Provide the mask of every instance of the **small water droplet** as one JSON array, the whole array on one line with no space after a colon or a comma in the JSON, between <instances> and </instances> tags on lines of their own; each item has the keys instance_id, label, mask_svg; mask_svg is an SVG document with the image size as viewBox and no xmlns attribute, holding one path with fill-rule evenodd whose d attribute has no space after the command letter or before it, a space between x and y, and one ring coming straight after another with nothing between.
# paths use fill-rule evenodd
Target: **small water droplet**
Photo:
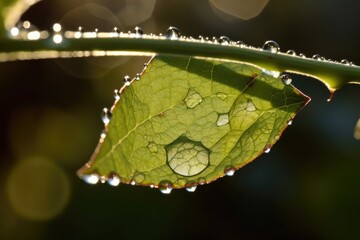
<instances>
[{"instance_id":1,"label":"small water droplet","mask_svg":"<svg viewBox=\"0 0 360 240\"><path fill-rule=\"evenodd\" d=\"M236 44L237 45L240 47L244 47L245 46L244 42L240 41L237 41Z\"/></svg>"},{"instance_id":2,"label":"small water droplet","mask_svg":"<svg viewBox=\"0 0 360 240\"><path fill-rule=\"evenodd\" d=\"M98 28L95 28L94 32L94 36L97 37L98 36L98 32L99 32Z\"/></svg>"},{"instance_id":3,"label":"small water droplet","mask_svg":"<svg viewBox=\"0 0 360 240\"><path fill-rule=\"evenodd\" d=\"M286 85L290 85L292 81L292 79L290 75L288 74L281 74L281 77L280 75L282 82Z\"/></svg>"},{"instance_id":4,"label":"small water droplet","mask_svg":"<svg viewBox=\"0 0 360 240\"><path fill-rule=\"evenodd\" d=\"M130 86L131 82L131 80L130 76L126 75L123 80L124 81L124 85L126 86Z\"/></svg>"},{"instance_id":5,"label":"small water droplet","mask_svg":"<svg viewBox=\"0 0 360 240\"><path fill-rule=\"evenodd\" d=\"M136 186L136 184L135 180L131 180L130 184L134 186L135 184Z\"/></svg>"},{"instance_id":6,"label":"small water droplet","mask_svg":"<svg viewBox=\"0 0 360 240\"><path fill-rule=\"evenodd\" d=\"M149 142L148 146L147 147L151 153L157 153L158 151L158 145L157 144L153 142Z\"/></svg>"},{"instance_id":7,"label":"small water droplet","mask_svg":"<svg viewBox=\"0 0 360 240\"><path fill-rule=\"evenodd\" d=\"M98 183L98 182L100 178L99 174L95 172L94 173L87 175L83 176L82 178L86 183L90 184L94 184Z\"/></svg>"},{"instance_id":8,"label":"small water droplet","mask_svg":"<svg viewBox=\"0 0 360 240\"><path fill-rule=\"evenodd\" d=\"M290 119L287 123L287 125L290 125L288 126L292 125L293 119Z\"/></svg>"},{"instance_id":9,"label":"small water droplet","mask_svg":"<svg viewBox=\"0 0 360 240\"><path fill-rule=\"evenodd\" d=\"M106 135L107 135L105 130L103 130L100 135L100 137L103 141L105 139Z\"/></svg>"},{"instance_id":10,"label":"small water droplet","mask_svg":"<svg viewBox=\"0 0 360 240\"><path fill-rule=\"evenodd\" d=\"M100 181L101 183L105 183L107 179L107 177L103 175L104 176L100 176Z\"/></svg>"},{"instance_id":11,"label":"small water droplet","mask_svg":"<svg viewBox=\"0 0 360 240\"><path fill-rule=\"evenodd\" d=\"M138 72L135 77L135 80L139 81L141 78L141 76Z\"/></svg>"},{"instance_id":12,"label":"small water droplet","mask_svg":"<svg viewBox=\"0 0 360 240\"><path fill-rule=\"evenodd\" d=\"M209 150L203 146L200 142L195 142L185 138L180 138L171 144L166 146L167 158L167 163L172 170L176 173L183 176L193 176L200 173L207 168L209 164L210 158Z\"/></svg>"},{"instance_id":13,"label":"small water droplet","mask_svg":"<svg viewBox=\"0 0 360 240\"><path fill-rule=\"evenodd\" d=\"M140 27L136 26L134 29L134 31L135 37L139 38L142 37L143 33L143 31Z\"/></svg>"},{"instance_id":14,"label":"small water droplet","mask_svg":"<svg viewBox=\"0 0 360 240\"><path fill-rule=\"evenodd\" d=\"M299 57L304 58L306 58L306 55L302 53L301 54L300 52Z\"/></svg>"},{"instance_id":15,"label":"small water droplet","mask_svg":"<svg viewBox=\"0 0 360 240\"><path fill-rule=\"evenodd\" d=\"M342 59L340 63L346 65L350 65L350 61L346 59Z\"/></svg>"},{"instance_id":16,"label":"small water droplet","mask_svg":"<svg viewBox=\"0 0 360 240\"><path fill-rule=\"evenodd\" d=\"M218 117L216 124L218 126L223 126L229 123L229 115L227 114L220 114Z\"/></svg>"},{"instance_id":17,"label":"small water droplet","mask_svg":"<svg viewBox=\"0 0 360 240\"><path fill-rule=\"evenodd\" d=\"M218 92L216 95L219 99L224 100L226 99L228 95L226 93Z\"/></svg>"},{"instance_id":18,"label":"small water droplet","mask_svg":"<svg viewBox=\"0 0 360 240\"><path fill-rule=\"evenodd\" d=\"M144 66L144 70L147 69L148 65L148 63L144 63L143 66Z\"/></svg>"},{"instance_id":19,"label":"small water droplet","mask_svg":"<svg viewBox=\"0 0 360 240\"><path fill-rule=\"evenodd\" d=\"M286 53L289 55L296 56L296 52L293 50L288 50Z\"/></svg>"},{"instance_id":20,"label":"small water droplet","mask_svg":"<svg viewBox=\"0 0 360 240\"><path fill-rule=\"evenodd\" d=\"M173 188L173 184L169 181L167 180L163 180L159 183L158 187L161 192L161 193L166 194L170 194Z\"/></svg>"},{"instance_id":21,"label":"small water droplet","mask_svg":"<svg viewBox=\"0 0 360 240\"><path fill-rule=\"evenodd\" d=\"M181 34L180 35L180 30L178 28L171 26L167 29L167 30L165 34L166 38L171 40L175 40L179 39L179 38Z\"/></svg>"},{"instance_id":22,"label":"small water droplet","mask_svg":"<svg viewBox=\"0 0 360 240\"><path fill-rule=\"evenodd\" d=\"M107 181L108 184L112 186L118 186L121 182L120 178L116 173L112 173L110 174L109 175Z\"/></svg>"},{"instance_id":23,"label":"small water droplet","mask_svg":"<svg viewBox=\"0 0 360 240\"><path fill-rule=\"evenodd\" d=\"M75 32L74 37L78 39L81 38L81 37L83 33L83 29L80 25L78 28L78 30L79 31Z\"/></svg>"},{"instance_id":24,"label":"small water droplet","mask_svg":"<svg viewBox=\"0 0 360 240\"><path fill-rule=\"evenodd\" d=\"M256 111L256 107L252 100L250 99L248 99L246 108L245 110L249 112L251 112Z\"/></svg>"},{"instance_id":25,"label":"small water droplet","mask_svg":"<svg viewBox=\"0 0 360 240\"><path fill-rule=\"evenodd\" d=\"M114 97L115 101L116 101L120 100L120 91L117 89L115 89L114 92Z\"/></svg>"},{"instance_id":26,"label":"small water droplet","mask_svg":"<svg viewBox=\"0 0 360 240\"><path fill-rule=\"evenodd\" d=\"M184 101L188 108L192 109L196 107L198 105L203 101L203 99L199 93L195 90L193 89L189 89L188 93Z\"/></svg>"},{"instance_id":27,"label":"small water droplet","mask_svg":"<svg viewBox=\"0 0 360 240\"><path fill-rule=\"evenodd\" d=\"M10 35L13 37L17 37L19 35L20 31L21 30L17 27L12 27L10 30Z\"/></svg>"},{"instance_id":28,"label":"small water droplet","mask_svg":"<svg viewBox=\"0 0 360 240\"><path fill-rule=\"evenodd\" d=\"M311 57L315 60L322 60L322 57L318 54L316 54Z\"/></svg>"},{"instance_id":29,"label":"small water droplet","mask_svg":"<svg viewBox=\"0 0 360 240\"><path fill-rule=\"evenodd\" d=\"M191 192L195 192L195 191L197 187L197 185L192 185L194 186L190 186L186 187L186 191Z\"/></svg>"},{"instance_id":30,"label":"small water droplet","mask_svg":"<svg viewBox=\"0 0 360 240\"><path fill-rule=\"evenodd\" d=\"M272 40L269 40L265 42L262 48L264 49L262 50L270 51L272 53L276 53L280 51L280 49L279 44Z\"/></svg>"},{"instance_id":31,"label":"small water droplet","mask_svg":"<svg viewBox=\"0 0 360 240\"><path fill-rule=\"evenodd\" d=\"M114 27L112 32L116 34L119 34L120 32L118 28L116 27Z\"/></svg>"},{"instance_id":32,"label":"small water droplet","mask_svg":"<svg viewBox=\"0 0 360 240\"><path fill-rule=\"evenodd\" d=\"M136 183L138 184L142 183L145 179L145 175L142 173L138 172L136 173L135 173L133 178Z\"/></svg>"},{"instance_id":33,"label":"small water droplet","mask_svg":"<svg viewBox=\"0 0 360 240\"><path fill-rule=\"evenodd\" d=\"M226 176L233 176L236 170L233 166L227 166L226 168L225 166L224 172Z\"/></svg>"},{"instance_id":34,"label":"small water droplet","mask_svg":"<svg viewBox=\"0 0 360 240\"><path fill-rule=\"evenodd\" d=\"M206 179L203 177L202 177L198 179L198 183L199 185L203 185L206 184Z\"/></svg>"},{"instance_id":35,"label":"small water droplet","mask_svg":"<svg viewBox=\"0 0 360 240\"><path fill-rule=\"evenodd\" d=\"M266 147L264 151L264 153L269 153L271 151L271 147Z\"/></svg>"},{"instance_id":36,"label":"small water droplet","mask_svg":"<svg viewBox=\"0 0 360 240\"><path fill-rule=\"evenodd\" d=\"M104 123L105 126L108 125L109 121L110 122L112 115L112 114L108 108L104 108L101 114L101 118L103 123Z\"/></svg>"},{"instance_id":37,"label":"small water droplet","mask_svg":"<svg viewBox=\"0 0 360 240\"><path fill-rule=\"evenodd\" d=\"M59 44L62 43L63 39L62 35L60 34L54 34L53 37L53 41L55 44Z\"/></svg>"},{"instance_id":38,"label":"small water droplet","mask_svg":"<svg viewBox=\"0 0 360 240\"><path fill-rule=\"evenodd\" d=\"M222 45L229 45L230 43L230 39L226 36L222 36L218 39L218 43L220 43Z\"/></svg>"},{"instance_id":39,"label":"small water droplet","mask_svg":"<svg viewBox=\"0 0 360 240\"><path fill-rule=\"evenodd\" d=\"M31 27L31 23L28 21L24 21L23 24L23 28L28 29Z\"/></svg>"},{"instance_id":40,"label":"small water droplet","mask_svg":"<svg viewBox=\"0 0 360 240\"><path fill-rule=\"evenodd\" d=\"M59 23L55 23L53 26L53 31L56 32L60 32L62 28L62 27Z\"/></svg>"}]
</instances>

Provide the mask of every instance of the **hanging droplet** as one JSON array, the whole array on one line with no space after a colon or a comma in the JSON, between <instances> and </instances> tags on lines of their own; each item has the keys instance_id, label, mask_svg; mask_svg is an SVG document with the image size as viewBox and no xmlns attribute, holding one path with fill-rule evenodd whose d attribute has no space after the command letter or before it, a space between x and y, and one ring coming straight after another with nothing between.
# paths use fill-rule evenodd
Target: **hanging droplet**
<instances>
[{"instance_id":1,"label":"hanging droplet","mask_svg":"<svg viewBox=\"0 0 360 240\"><path fill-rule=\"evenodd\" d=\"M119 176L115 173L112 173L108 176L107 183L112 186L117 186L119 185L121 181Z\"/></svg>"},{"instance_id":2,"label":"hanging droplet","mask_svg":"<svg viewBox=\"0 0 360 240\"><path fill-rule=\"evenodd\" d=\"M229 123L229 115L227 114L220 114L218 117L216 124L218 126L223 126Z\"/></svg>"},{"instance_id":3,"label":"hanging droplet","mask_svg":"<svg viewBox=\"0 0 360 240\"><path fill-rule=\"evenodd\" d=\"M276 41L270 40L268 41L266 41L263 46L263 48L262 46L263 50L270 51L272 53L276 53L280 51L280 47L279 47L278 43L274 42Z\"/></svg>"},{"instance_id":4,"label":"hanging droplet","mask_svg":"<svg viewBox=\"0 0 360 240\"><path fill-rule=\"evenodd\" d=\"M206 184L206 179L203 177L202 177L198 179L198 183L199 185L203 185Z\"/></svg>"},{"instance_id":5,"label":"hanging droplet","mask_svg":"<svg viewBox=\"0 0 360 240\"><path fill-rule=\"evenodd\" d=\"M318 54L316 54L311 57L315 60L322 60L322 57Z\"/></svg>"},{"instance_id":6,"label":"hanging droplet","mask_svg":"<svg viewBox=\"0 0 360 240\"><path fill-rule=\"evenodd\" d=\"M236 170L233 166L227 166L226 168L225 166L224 172L226 176L233 176Z\"/></svg>"},{"instance_id":7,"label":"hanging droplet","mask_svg":"<svg viewBox=\"0 0 360 240\"><path fill-rule=\"evenodd\" d=\"M115 89L114 92L114 97L115 101L116 101L120 100L120 91L117 89Z\"/></svg>"},{"instance_id":8,"label":"hanging droplet","mask_svg":"<svg viewBox=\"0 0 360 240\"><path fill-rule=\"evenodd\" d=\"M140 27L136 26L134 29L134 31L135 37L139 38L142 37L143 33L143 31Z\"/></svg>"},{"instance_id":9,"label":"hanging droplet","mask_svg":"<svg viewBox=\"0 0 360 240\"><path fill-rule=\"evenodd\" d=\"M264 151L264 153L269 153L271 151L271 147L266 147Z\"/></svg>"},{"instance_id":10,"label":"hanging droplet","mask_svg":"<svg viewBox=\"0 0 360 240\"><path fill-rule=\"evenodd\" d=\"M135 186L136 184L135 180L131 180L130 183L132 186Z\"/></svg>"},{"instance_id":11,"label":"hanging droplet","mask_svg":"<svg viewBox=\"0 0 360 240\"><path fill-rule=\"evenodd\" d=\"M346 59L342 59L340 63L346 65L350 65L350 61Z\"/></svg>"},{"instance_id":12,"label":"hanging droplet","mask_svg":"<svg viewBox=\"0 0 360 240\"><path fill-rule=\"evenodd\" d=\"M202 145L201 143L193 141L183 138L177 140L173 143L167 146L166 145L167 159L167 163L172 170L176 173L183 176L193 176L200 173L207 168L209 164L210 158L209 150Z\"/></svg>"},{"instance_id":13,"label":"hanging droplet","mask_svg":"<svg viewBox=\"0 0 360 240\"><path fill-rule=\"evenodd\" d=\"M220 43L222 45L229 45L230 43L230 39L226 36L222 36L218 39L218 43Z\"/></svg>"},{"instance_id":14,"label":"hanging droplet","mask_svg":"<svg viewBox=\"0 0 360 240\"><path fill-rule=\"evenodd\" d=\"M166 38L171 40L175 40L179 39L181 34L180 35L180 30L178 28L171 26L167 29L167 30L165 34Z\"/></svg>"},{"instance_id":15,"label":"hanging droplet","mask_svg":"<svg viewBox=\"0 0 360 240\"><path fill-rule=\"evenodd\" d=\"M184 100L185 103L188 108L192 109L199 105L203 100L203 99L199 93L195 90L193 89L189 89L188 93Z\"/></svg>"},{"instance_id":16,"label":"hanging droplet","mask_svg":"<svg viewBox=\"0 0 360 240\"><path fill-rule=\"evenodd\" d=\"M197 187L197 185L192 185L194 186L190 186L186 187L186 191L191 192L195 192L195 191Z\"/></svg>"},{"instance_id":17,"label":"hanging droplet","mask_svg":"<svg viewBox=\"0 0 360 240\"><path fill-rule=\"evenodd\" d=\"M102 122L103 122L105 126L108 125L111 119L112 114L108 108L104 108L101 115Z\"/></svg>"},{"instance_id":18,"label":"hanging droplet","mask_svg":"<svg viewBox=\"0 0 360 240\"><path fill-rule=\"evenodd\" d=\"M141 76L138 72L135 77L135 80L139 81L141 78Z\"/></svg>"},{"instance_id":19,"label":"hanging droplet","mask_svg":"<svg viewBox=\"0 0 360 240\"><path fill-rule=\"evenodd\" d=\"M292 125L293 119L290 119L287 123L287 125L290 125L288 126Z\"/></svg>"},{"instance_id":20,"label":"hanging droplet","mask_svg":"<svg viewBox=\"0 0 360 240\"><path fill-rule=\"evenodd\" d=\"M292 81L292 79L290 75L288 74L281 74L281 77L280 75L282 82L286 85L290 85Z\"/></svg>"},{"instance_id":21,"label":"hanging droplet","mask_svg":"<svg viewBox=\"0 0 360 240\"><path fill-rule=\"evenodd\" d=\"M296 52L293 50L289 50L285 53L289 55L296 56Z\"/></svg>"},{"instance_id":22,"label":"hanging droplet","mask_svg":"<svg viewBox=\"0 0 360 240\"><path fill-rule=\"evenodd\" d=\"M82 178L86 183L90 184L94 184L99 183L97 182L101 179L100 178L99 174L95 172L96 173L94 173L87 175L83 176Z\"/></svg>"},{"instance_id":23,"label":"hanging droplet","mask_svg":"<svg viewBox=\"0 0 360 240\"><path fill-rule=\"evenodd\" d=\"M164 180L160 182L158 186L159 189L161 193L166 194L170 194L173 188L173 184L169 181L168 180Z\"/></svg>"},{"instance_id":24,"label":"hanging droplet","mask_svg":"<svg viewBox=\"0 0 360 240\"><path fill-rule=\"evenodd\" d=\"M131 78L127 75L124 77L124 85L126 86L130 86L131 82Z\"/></svg>"}]
</instances>

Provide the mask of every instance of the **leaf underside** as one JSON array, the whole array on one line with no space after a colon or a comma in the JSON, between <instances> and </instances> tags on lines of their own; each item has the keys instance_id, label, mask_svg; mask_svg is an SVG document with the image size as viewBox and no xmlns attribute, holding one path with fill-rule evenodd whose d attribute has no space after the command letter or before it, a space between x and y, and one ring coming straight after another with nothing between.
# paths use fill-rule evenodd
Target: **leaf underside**
<instances>
[{"instance_id":1,"label":"leaf underside","mask_svg":"<svg viewBox=\"0 0 360 240\"><path fill-rule=\"evenodd\" d=\"M91 159L78 173L81 178L95 174L105 180L117 175L123 183L157 187L165 182L175 188L183 188L211 182L225 175L230 175L237 169L250 162L272 146L300 109L308 103L309 98L290 85L284 84L279 77L252 65L236 62L187 57L163 56L159 55L153 58L143 72L139 81L133 79L130 85L121 89L121 98L113 105L111 122L105 126L106 137L101 139Z\"/></svg>"}]
</instances>

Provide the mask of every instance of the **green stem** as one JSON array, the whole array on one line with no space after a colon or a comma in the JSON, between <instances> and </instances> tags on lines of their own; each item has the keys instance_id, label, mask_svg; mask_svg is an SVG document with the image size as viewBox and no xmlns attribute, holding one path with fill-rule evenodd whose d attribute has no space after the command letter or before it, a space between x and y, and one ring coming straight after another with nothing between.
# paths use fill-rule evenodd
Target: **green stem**
<instances>
[{"instance_id":1,"label":"green stem","mask_svg":"<svg viewBox=\"0 0 360 240\"><path fill-rule=\"evenodd\" d=\"M300 57L282 53L274 53L260 49L254 48L213 44L196 41L175 40L143 38L127 38L123 37L119 38L110 37L108 38L65 38L61 44L56 44L50 39L37 40L33 41L25 40L0 39L0 61L7 61L15 59L21 59L26 51L30 56L25 59L42 58L51 58L55 56L46 53L51 51L57 53L65 52L88 51L116 51L133 52L139 55L146 53L152 53L206 57L233 60L244 62L256 65L271 71L286 72L292 72L317 78L327 86L332 93L346 84L351 83L360 84L360 67L332 62ZM43 51L43 55L36 54ZM119 53L119 55L124 55L124 53ZM62 57L57 55L54 57Z\"/></svg>"}]
</instances>

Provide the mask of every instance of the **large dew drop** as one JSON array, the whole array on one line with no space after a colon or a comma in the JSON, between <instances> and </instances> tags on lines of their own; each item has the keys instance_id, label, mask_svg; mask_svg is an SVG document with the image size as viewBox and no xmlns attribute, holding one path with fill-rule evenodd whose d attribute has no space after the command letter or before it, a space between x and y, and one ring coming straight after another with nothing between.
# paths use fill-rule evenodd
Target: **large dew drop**
<instances>
[{"instance_id":1,"label":"large dew drop","mask_svg":"<svg viewBox=\"0 0 360 240\"><path fill-rule=\"evenodd\" d=\"M209 163L209 150L202 145L201 143L192 141L187 139L180 139L171 144L166 147L167 155L167 163L172 170L176 173L183 176L193 176L200 173L208 167Z\"/></svg>"},{"instance_id":2,"label":"large dew drop","mask_svg":"<svg viewBox=\"0 0 360 240\"><path fill-rule=\"evenodd\" d=\"M173 188L173 184L169 181L168 180L164 180L160 182L158 186L158 187L161 192L161 193L166 194L170 194Z\"/></svg>"},{"instance_id":3,"label":"large dew drop","mask_svg":"<svg viewBox=\"0 0 360 240\"><path fill-rule=\"evenodd\" d=\"M279 44L272 40L268 40L270 41L266 41L263 46L263 50L269 51L273 53L276 53L280 51L280 49Z\"/></svg>"},{"instance_id":4,"label":"large dew drop","mask_svg":"<svg viewBox=\"0 0 360 240\"><path fill-rule=\"evenodd\" d=\"M196 107L198 105L203 101L203 99L199 93L195 90L194 89L190 89L188 92L187 96L185 97L184 101L188 108L192 109Z\"/></svg>"},{"instance_id":5,"label":"large dew drop","mask_svg":"<svg viewBox=\"0 0 360 240\"><path fill-rule=\"evenodd\" d=\"M180 35L180 30L178 28L171 26L167 29L167 30L165 35L167 39L174 40L176 40L180 38L181 34Z\"/></svg>"}]
</instances>

